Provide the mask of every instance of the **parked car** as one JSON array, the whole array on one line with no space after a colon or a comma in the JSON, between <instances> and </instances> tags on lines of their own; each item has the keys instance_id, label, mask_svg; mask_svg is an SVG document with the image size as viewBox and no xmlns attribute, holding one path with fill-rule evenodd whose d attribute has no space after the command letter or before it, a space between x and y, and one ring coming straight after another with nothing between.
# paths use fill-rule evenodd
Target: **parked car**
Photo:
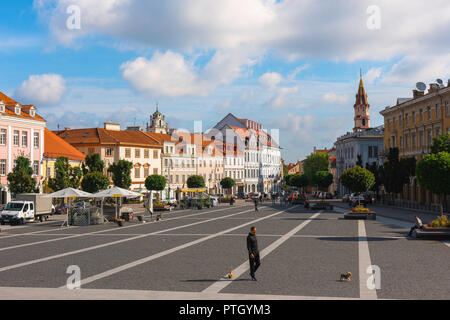
<instances>
[{"instance_id":1,"label":"parked car","mask_svg":"<svg viewBox=\"0 0 450 320\"><path fill-rule=\"evenodd\" d=\"M248 199L248 194L244 193L238 193L237 196L237 198L242 199Z\"/></svg>"},{"instance_id":2,"label":"parked car","mask_svg":"<svg viewBox=\"0 0 450 320\"><path fill-rule=\"evenodd\" d=\"M350 204L353 206L357 206L358 204L365 205L365 199L363 195L356 195L352 196L352 197L350 201Z\"/></svg>"},{"instance_id":3,"label":"parked car","mask_svg":"<svg viewBox=\"0 0 450 320\"><path fill-rule=\"evenodd\" d=\"M67 214L67 212L71 206L69 204L65 203L61 205L56 208L55 214Z\"/></svg>"},{"instance_id":4,"label":"parked car","mask_svg":"<svg viewBox=\"0 0 450 320\"><path fill-rule=\"evenodd\" d=\"M365 204L372 204L374 199L373 199L372 195L368 194L364 194L364 198Z\"/></svg>"},{"instance_id":5,"label":"parked car","mask_svg":"<svg viewBox=\"0 0 450 320\"><path fill-rule=\"evenodd\" d=\"M342 197L342 201L345 202L349 202L350 200L351 195L350 194L346 194Z\"/></svg>"}]
</instances>

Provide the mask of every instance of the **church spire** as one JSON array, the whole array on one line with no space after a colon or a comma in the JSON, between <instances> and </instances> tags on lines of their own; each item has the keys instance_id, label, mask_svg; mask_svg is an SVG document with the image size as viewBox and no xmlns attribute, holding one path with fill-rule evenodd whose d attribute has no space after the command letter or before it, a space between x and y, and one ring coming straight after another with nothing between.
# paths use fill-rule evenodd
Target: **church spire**
<instances>
[{"instance_id":1,"label":"church spire","mask_svg":"<svg viewBox=\"0 0 450 320\"><path fill-rule=\"evenodd\" d=\"M356 95L356 100L354 106L355 116L354 120L355 124L354 131L356 131L370 128L370 117L369 112L370 104L369 106L367 95L365 91L362 75L362 69L360 69L360 81L358 91Z\"/></svg>"}]
</instances>

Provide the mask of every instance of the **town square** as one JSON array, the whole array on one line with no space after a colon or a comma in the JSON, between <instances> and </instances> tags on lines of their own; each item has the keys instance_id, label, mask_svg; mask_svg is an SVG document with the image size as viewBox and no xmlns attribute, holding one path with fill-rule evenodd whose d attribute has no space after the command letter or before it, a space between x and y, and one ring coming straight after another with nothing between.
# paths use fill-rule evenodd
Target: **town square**
<instances>
[{"instance_id":1,"label":"town square","mask_svg":"<svg viewBox=\"0 0 450 320\"><path fill-rule=\"evenodd\" d=\"M435 7L420 2L308 1L225 0L215 1L134 1L32 0L0 4L0 10L10 13L0 25L4 41L0 51L0 300L105 300L184 301L169 310L181 318L204 318L244 316L273 317L279 312L271 302L293 300L423 300L444 301L449 299L450 225L450 46L436 35L450 28L449 2L435 0ZM219 308L208 305L207 301L228 301Z\"/></svg>"}]
</instances>

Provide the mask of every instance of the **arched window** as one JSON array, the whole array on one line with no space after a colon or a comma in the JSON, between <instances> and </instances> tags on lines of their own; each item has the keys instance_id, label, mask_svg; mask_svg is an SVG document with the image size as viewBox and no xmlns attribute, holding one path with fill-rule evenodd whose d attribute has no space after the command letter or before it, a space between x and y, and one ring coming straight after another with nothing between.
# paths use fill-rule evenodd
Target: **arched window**
<instances>
[{"instance_id":1,"label":"arched window","mask_svg":"<svg viewBox=\"0 0 450 320\"><path fill-rule=\"evenodd\" d=\"M362 125L365 126L366 124L366 120L364 119L362 119Z\"/></svg>"}]
</instances>

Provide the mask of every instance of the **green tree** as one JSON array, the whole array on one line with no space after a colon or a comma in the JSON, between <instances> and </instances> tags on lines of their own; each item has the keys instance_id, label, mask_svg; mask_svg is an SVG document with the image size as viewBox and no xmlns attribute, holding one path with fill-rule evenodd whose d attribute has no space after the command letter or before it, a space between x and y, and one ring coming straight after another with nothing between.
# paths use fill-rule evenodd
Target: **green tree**
<instances>
[{"instance_id":1,"label":"green tree","mask_svg":"<svg viewBox=\"0 0 450 320\"><path fill-rule=\"evenodd\" d=\"M443 204L448 193L450 193L450 153L446 152L440 152L436 154L429 154L419 161L417 165L416 172L419 184L428 191L441 195L440 207L441 215L443 215Z\"/></svg>"},{"instance_id":2,"label":"green tree","mask_svg":"<svg viewBox=\"0 0 450 320\"><path fill-rule=\"evenodd\" d=\"M434 155L440 152L446 152L450 153L450 133L446 132L445 134L435 137L433 140L431 151Z\"/></svg>"},{"instance_id":3,"label":"green tree","mask_svg":"<svg viewBox=\"0 0 450 320\"><path fill-rule=\"evenodd\" d=\"M372 172L366 169L362 168L358 166L355 166L344 171L340 178L341 184L352 191L352 192L359 193L365 192L371 189L375 183L375 178Z\"/></svg>"},{"instance_id":4,"label":"green tree","mask_svg":"<svg viewBox=\"0 0 450 320\"><path fill-rule=\"evenodd\" d=\"M313 183L323 190L328 190L328 188L333 182L333 176L330 172L326 171L318 171L314 174L313 179Z\"/></svg>"},{"instance_id":5,"label":"green tree","mask_svg":"<svg viewBox=\"0 0 450 320\"><path fill-rule=\"evenodd\" d=\"M80 167L76 166L77 167L70 167L69 170L69 177L70 175L69 182L69 187L77 189L81 186L80 185L83 175L82 169Z\"/></svg>"},{"instance_id":6,"label":"green tree","mask_svg":"<svg viewBox=\"0 0 450 320\"><path fill-rule=\"evenodd\" d=\"M377 162L372 162L371 164L367 163L366 164L366 169L370 171L374 175L375 179L375 182L371 190L372 191L376 193L376 197L378 198L379 188L380 187L382 183L381 178L381 172L383 169L383 167L378 165Z\"/></svg>"},{"instance_id":7,"label":"green tree","mask_svg":"<svg viewBox=\"0 0 450 320\"><path fill-rule=\"evenodd\" d=\"M97 172L101 172L103 173L105 167L104 163L101 159L99 154L90 154L92 155L87 155L85 161L82 166L83 174L85 175L88 173Z\"/></svg>"},{"instance_id":8,"label":"green tree","mask_svg":"<svg viewBox=\"0 0 450 320\"><path fill-rule=\"evenodd\" d=\"M292 175L290 179L291 186L294 186L298 188L299 190L308 186L308 179L305 174L295 174L297 175Z\"/></svg>"},{"instance_id":9,"label":"green tree","mask_svg":"<svg viewBox=\"0 0 450 320\"><path fill-rule=\"evenodd\" d=\"M405 162L400 163L399 156L399 152L398 148L391 148L387 156L388 160L384 165L381 174L382 181L384 185L386 192L392 195L397 194L403 191L403 187L405 183L408 183L409 175L407 167L410 166Z\"/></svg>"},{"instance_id":10,"label":"green tree","mask_svg":"<svg viewBox=\"0 0 450 320\"><path fill-rule=\"evenodd\" d=\"M70 174L69 170L70 166L69 163L68 158L64 157L58 157L55 162L54 167L55 174L55 178L50 178L48 184L51 189L55 191L63 190L64 189L69 187L70 181Z\"/></svg>"},{"instance_id":11,"label":"green tree","mask_svg":"<svg viewBox=\"0 0 450 320\"><path fill-rule=\"evenodd\" d=\"M108 171L108 172L112 173L112 180L115 186L125 189L129 189L131 185L132 181L131 176L131 171L133 166L132 162L125 160L120 160L116 163L114 163L109 166Z\"/></svg>"},{"instance_id":12,"label":"green tree","mask_svg":"<svg viewBox=\"0 0 450 320\"><path fill-rule=\"evenodd\" d=\"M235 180L229 177L226 177L222 179L220 183L221 184L223 189L227 189L229 194L231 194L231 190L235 185Z\"/></svg>"},{"instance_id":13,"label":"green tree","mask_svg":"<svg viewBox=\"0 0 450 320\"><path fill-rule=\"evenodd\" d=\"M157 191L161 191L165 189L166 183L166 179L164 176L155 174L147 177L145 181L145 185L147 189L148 190Z\"/></svg>"},{"instance_id":14,"label":"green tree","mask_svg":"<svg viewBox=\"0 0 450 320\"><path fill-rule=\"evenodd\" d=\"M110 182L109 178L100 172L90 172L85 175L81 182L82 190L87 192L94 193L98 192L98 191L107 189L110 184Z\"/></svg>"},{"instance_id":15,"label":"green tree","mask_svg":"<svg viewBox=\"0 0 450 320\"><path fill-rule=\"evenodd\" d=\"M304 164L304 172L306 176L308 179L308 181L312 183L314 179L314 174L319 171L326 171L328 170L329 162L328 155L323 153L314 153L310 155L309 155L305 161Z\"/></svg>"},{"instance_id":16,"label":"green tree","mask_svg":"<svg viewBox=\"0 0 450 320\"><path fill-rule=\"evenodd\" d=\"M188 188L204 188L205 186L205 182L203 177L198 175L191 175L187 180L187 184Z\"/></svg>"},{"instance_id":17,"label":"green tree","mask_svg":"<svg viewBox=\"0 0 450 320\"><path fill-rule=\"evenodd\" d=\"M8 173L7 179L10 191L15 195L23 193L31 193L35 191L36 187L36 180L32 177L33 171L30 165L30 161L27 157L19 156L16 160L16 164L12 172Z\"/></svg>"},{"instance_id":18,"label":"green tree","mask_svg":"<svg viewBox=\"0 0 450 320\"><path fill-rule=\"evenodd\" d=\"M294 176L295 175L289 174L285 176L284 175L283 181L286 185L287 186L292 186L292 185L291 182L292 184L291 180Z\"/></svg>"}]
</instances>

